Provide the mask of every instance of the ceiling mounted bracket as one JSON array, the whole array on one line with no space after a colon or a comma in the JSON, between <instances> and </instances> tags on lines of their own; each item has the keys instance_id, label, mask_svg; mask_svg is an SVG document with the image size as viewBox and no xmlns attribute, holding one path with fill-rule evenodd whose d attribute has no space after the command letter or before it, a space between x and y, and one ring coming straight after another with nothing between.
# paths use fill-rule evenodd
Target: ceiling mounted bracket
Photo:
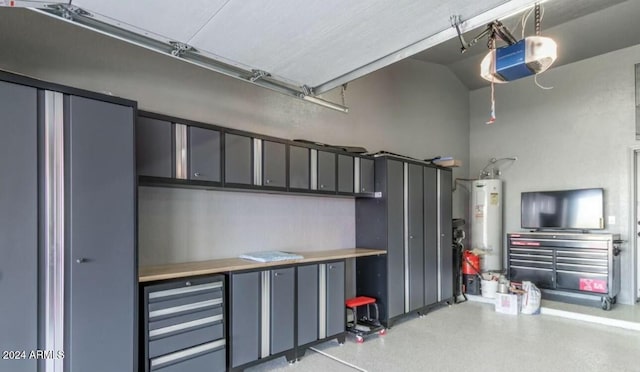
<instances>
[{"instance_id":1,"label":"ceiling mounted bracket","mask_svg":"<svg viewBox=\"0 0 640 372\"><path fill-rule=\"evenodd\" d=\"M46 5L47 8L55 10L59 12L61 17L69 21L74 21L77 16L82 17L93 17L92 13L85 11L85 10L73 5L72 6L70 1L69 4L50 4Z\"/></svg>"},{"instance_id":2,"label":"ceiling mounted bracket","mask_svg":"<svg viewBox=\"0 0 640 372\"><path fill-rule=\"evenodd\" d=\"M310 94L311 96L315 95L313 88L306 85L304 85L301 87L303 95L309 96Z\"/></svg>"},{"instance_id":3,"label":"ceiling mounted bracket","mask_svg":"<svg viewBox=\"0 0 640 372\"><path fill-rule=\"evenodd\" d=\"M249 79L250 82L254 83L259 80L267 77L271 77L271 74L265 71L256 69L253 69L252 71L252 75Z\"/></svg>"},{"instance_id":4,"label":"ceiling mounted bracket","mask_svg":"<svg viewBox=\"0 0 640 372\"><path fill-rule=\"evenodd\" d=\"M190 52L197 52L197 50L191 46L187 44L175 41L168 42L173 48L170 53L172 55L176 57L182 57L185 53Z\"/></svg>"},{"instance_id":5,"label":"ceiling mounted bracket","mask_svg":"<svg viewBox=\"0 0 640 372\"><path fill-rule=\"evenodd\" d=\"M462 19L460 15L455 15L450 17L451 25L456 29L461 46L460 53L465 53L469 48L473 46L481 39L486 36L488 36L488 48L491 49L495 47L495 39L498 37L509 45L514 45L517 41L508 29L498 19L488 24L484 30L469 42L466 42L461 31Z\"/></svg>"}]
</instances>

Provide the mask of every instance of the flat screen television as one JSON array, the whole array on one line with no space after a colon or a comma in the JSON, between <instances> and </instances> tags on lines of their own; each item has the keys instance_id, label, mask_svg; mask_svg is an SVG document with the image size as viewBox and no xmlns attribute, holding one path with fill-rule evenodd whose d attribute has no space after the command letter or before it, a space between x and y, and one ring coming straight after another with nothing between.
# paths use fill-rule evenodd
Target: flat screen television
<instances>
[{"instance_id":1,"label":"flat screen television","mask_svg":"<svg viewBox=\"0 0 640 372\"><path fill-rule=\"evenodd\" d=\"M521 197L521 227L527 229L572 230L597 230L604 229L604 190L600 188L530 192L522 192Z\"/></svg>"}]
</instances>

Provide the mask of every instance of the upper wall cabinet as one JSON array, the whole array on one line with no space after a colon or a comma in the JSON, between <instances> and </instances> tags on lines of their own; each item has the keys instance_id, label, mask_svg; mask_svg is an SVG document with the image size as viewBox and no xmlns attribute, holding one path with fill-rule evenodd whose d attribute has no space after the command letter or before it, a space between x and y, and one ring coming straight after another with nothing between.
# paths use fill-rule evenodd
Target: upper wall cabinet
<instances>
[{"instance_id":1,"label":"upper wall cabinet","mask_svg":"<svg viewBox=\"0 0 640 372\"><path fill-rule=\"evenodd\" d=\"M308 148L290 145L289 148L289 189L292 191L308 191L310 188L310 171L311 167L310 162L310 149Z\"/></svg>"},{"instance_id":2,"label":"upper wall cabinet","mask_svg":"<svg viewBox=\"0 0 640 372\"><path fill-rule=\"evenodd\" d=\"M138 116L136 126L136 158L137 174L143 176L159 177L170 178L174 176L174 172L173 126L171 122L140 116Z\"/></svg>"},{"instance_id":3,"label":"upper wall cabinet","mask_svg":"<svg viewBox=\"0 0 640 372\"><path fill-rule=\"evenodd\" d=\"M286 148L286 144L264 140L262 143L262 184L264 187L271 188L286 189L287 183Z\"/></svg>"},{"instance_id":4,"label":"upper wall cabinet","mask_svg":"<svg viewBox=\"0 0 640 372\"><path fill-rule=\"evenodd\" d=\"M317 190L327 192L336 192L336 154L332 152L322 151L317 151Z\"/></svg>"},{"instance_id":5,"label":"upper wall cabinet","mask_svg":"<svg viewBox=\"0 0 640 372\"><path fill-rule=\"evenodd\" d=\"M225 182L226 184L247 185L253 184L253 153L252 138L247 136L225 133Z\"/></svg>"},{"instance_id":6,"label":"upper wall cabinet","mask_svg":"<svg viewBox=\"0 0 640 372\"><path fill-rule=\"evenodd\" d=\"M360 158L355 161L359 161L359 175L355 175L359 178L359 190L356 190L357 193L374 193L374 160L367 158Z\"/></svg>"},{"instance_id":7,"label":"upper wall cabinet","mask_svg":"<svg viewBox=\"0 0 640 372\"><path fill-rule=\"evenodd\" d=\"M291 192L332 195L370 197L374 195L374 159L309 144L289 141L147 112L141 112L136 124L136 149L137 171L142 185L170 186L175 185L190 188L232 188L260 190L270 192Z\"/></svg>"},{"instance_id":8,"label":"upper wall cabinet","mask_svg":"<svg viewBox=\"0 0 640 372\"><path fill-rule=\"evenodd\" d=\"M338 154L338 193L343 194L354 194L354 156L346 155Z\"/></svg>"},{"instance_id":9,"label":"upper wall cabinet","mask_svg":"<svg viewBox=\"0 0 640 372\"><path fill-rule=\"evenodd\" d=\"M206 181L221 183L221 169L222 165L221 160L221 136L220 131L191 126L187 128L188 134L188 176L189 180Z\"/></svg>"}]
</instances>

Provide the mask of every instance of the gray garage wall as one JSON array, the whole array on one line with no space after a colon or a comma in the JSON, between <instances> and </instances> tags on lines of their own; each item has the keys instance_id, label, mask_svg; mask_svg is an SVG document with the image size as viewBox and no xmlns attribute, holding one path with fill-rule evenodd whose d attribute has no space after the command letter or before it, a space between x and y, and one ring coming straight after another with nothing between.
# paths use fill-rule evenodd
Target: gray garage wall
<instances>
[{"instance_id":1,"label":"gray garage wall","mask_svg":"<svg viewBox=\"0 0 640 372\"><path fill-rule=\"evenodd\" d=\"M471 175L476 176L491 157L517 156L519 160L503 169L504 190L504 225L507 232L520 230L520 192L527 191L599 187L605 188L605 215L615 217L615 223L606 224L607 231L620 234L625 241L621 257L622 269L622 290L620 302L633 303L633 249L634 233L632 229L632 149L640 146L635 137L634 64L640 62L640 45L549 70L538 79L545 85L554 86L553 90L541 90L535 86L532 77L498 86L496 90L497 108L497 121L491 125L484 124L488 117L490 89L485 88L470 92Z\"/></svg>"},{"instance_id":2,"label":"gray garage wall","mask_svg":"<svg viewBox=\"0 0 640 372\"><path fill-rule=\"evenodd\" d=\"M449 70L442 66L411 60L404 61L349 84L345 100L351 111L347 115L260 88L166 57L24 10L7 9L0 13L0 38L5 52L0 60L0 68L63 84L137 100L141 109L290 139L301 138L328 143L362 146L372 151L385 150L424 159L438 155L450 155L462 160L466 166L454 170L454 177L466 177L469 155L469 92ZM266 195L260 196L237 193L223 194L189 190L165 190L140 188L140 246L141 264L212 258L243 251L277 247L292 248L297 243L301 248L310 247L326 249L352 247L354 243L354 201L348 199L320 200ZM299 221L285 218L268 218L260 208L271 206L277 198L279 208L294 215L314 216L303 228ZM455 193L454 216L461 217L467 204L464 194ZM223 226L229 227L229 221L234 221L243 229L225 228L223 234L217 234ZM324 97L339 102L340 94L334 91ZM262 215L261 219L248 220L252 210ZM345 228L335 228L340 220ZM265 234L271 234L266 245Z\"/></svg>"}]
</instances>

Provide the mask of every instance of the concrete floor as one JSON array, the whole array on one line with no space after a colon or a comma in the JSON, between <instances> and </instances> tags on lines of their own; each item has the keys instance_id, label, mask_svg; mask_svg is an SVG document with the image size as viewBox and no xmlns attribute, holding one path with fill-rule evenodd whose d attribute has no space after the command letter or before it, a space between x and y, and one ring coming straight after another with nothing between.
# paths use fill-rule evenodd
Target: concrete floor
<instances>
[{"instance_id":1,"label":"concrete floor","mask_svg":"<svg viewBox=\"0 0 640 372\"><path fill-rule=\"evenodd\" d=\"M350 367L310 350L300 362L290 365L282 358L253 367L246 371L311 371L334 372L364 370L371 371L458 371L466 370L476 372L579 371L640 371L640 360L637 356L640 345L640 332L558 317L543 315L528 316L524 315L513 316L495 313L492 306L483 303L468 302L437 310L421 318L411 318L394 326L386 336L371 336L362 344L356 344L352 337L341 347L334 341L316 346L321 351L358 367Z\"/></svg>"}]
</instances>

